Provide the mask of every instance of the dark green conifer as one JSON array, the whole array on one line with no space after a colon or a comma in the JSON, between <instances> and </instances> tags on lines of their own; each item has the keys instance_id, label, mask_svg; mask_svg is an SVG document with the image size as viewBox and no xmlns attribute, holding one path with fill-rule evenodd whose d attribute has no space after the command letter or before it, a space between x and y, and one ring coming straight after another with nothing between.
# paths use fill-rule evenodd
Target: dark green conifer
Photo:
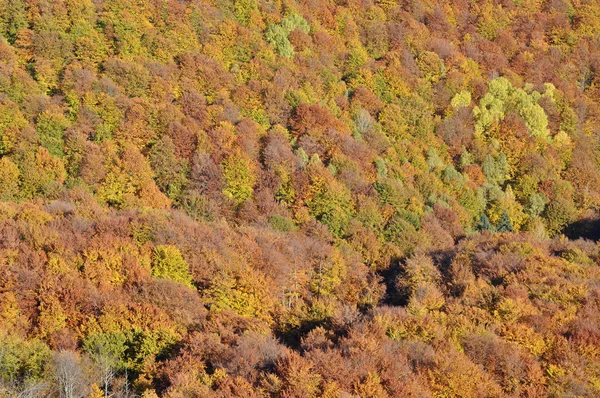
<instances>
[{"instance_id":1,"label":"dark green conifer","mask_svg":"<svg viewBox=\"0 0 600 398\"><path fill-rule=\"evenodd\" d=\"M507 211L504 211L497 227L497 231L500 232L514 232L512 222L509 215Z\"/></svg>"}]
</instances>

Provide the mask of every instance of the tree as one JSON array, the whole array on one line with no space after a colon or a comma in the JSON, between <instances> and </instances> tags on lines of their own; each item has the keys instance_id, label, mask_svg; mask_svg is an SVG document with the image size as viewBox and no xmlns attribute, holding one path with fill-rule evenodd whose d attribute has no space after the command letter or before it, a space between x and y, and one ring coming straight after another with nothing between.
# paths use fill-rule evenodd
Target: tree
<instances>
[{"instance_id":1,"label":"tree","mask_svg":"<svg viewBox=\"0 0 600 398\"><path fill-rule=\"evenodd\" d=\"M149 160L155 175L155 180L159 189L171 199L176 201L182 196L187 179L186 172L189 168L186 164L178 159L175 153L175 146L170 138L165 136L160 139L152 148L150 152Z\"/></svg>"},{"instance_id":2,"label":"tree","mask_svg":"<svg viewBox=\"0 0 600 398\"><path fill-rule=\"evenodd\" d=\"M171 202L158 188L153 178L154 174L150 165L137 148L127 143L119 158L116 153L112 153L113 157L104 179L98 190L98 196L107 203L118 208L137 207L160 208L166 208L170 206Z\"/></svg>"},{"instance_id":3,"label":"tree","mask_svg":"<svg viewBox=\"0 0 600 398\"><path fill-rule=\"evenodd\" d=\"M313 371L313 365L308 361L297 353L292 351L286 356L278 360L276 364L277 373L281 376L282 382L282 396L293 396L310 398L318 396L319 386L322 376Z\"/></svg>"},{"instance_id":4,"label":"tree","mask_svg":"<svg viewBox=\"0 0 600 398\"><path fill-rule=\"evenodd\" d=\"M249 158L244 154L239 151L226 157L222 164L223 172L223 176L225 180L225 186L223 193L238 205L240 205L247 201L252 196L256 179L254 166Z\"/></svg>"},{"instance_id":5,"label":"tree","mask_svg":"<svg viewBox=\"0 0 600 398\"><path fill-rule=\"evenodd\" d=\"M20 172L17 166L7 157L2 157L0 160L0 201L12 201L17 199L19 195L19 180Z\"/></svg>"},{"instance_id":6,"label":"tree","mask_svg":"<svg viewBox=\"0 0 600 398\"><path fill-rule=\"evenodd\" d=\"M481 99L479 105L473 108L473 114L476 120L475 129L476 134L481 137L489 133L494 126L505 118L508 111L515 111L524 120L532 136L544 139L548 139L549 135L548 124L548 118L543 108L538 104L541 94L536 91L532 91L529 93L523 89L514 87L510 81L503 77L491 80L488 85L488 91Z\"/></svg>"},{"instance_id":7,"label":"tree","mask_svg":"<svg viewBox=\"0 0 600 398\"><path fill-rule=\"evenodd\" d=\"M125 352L125 348L126 337L121 333L103 333L101 334L92 334L86 337L83 343L83 348L90 356L94 361L100 374L101 385L103 389L102 393L105 398L110 397L109 392L112 386L116 374L123 365L121 362L121 358Z\"/></svg>"},{"instance_id":8,"label":"tree","mask_svg":"<svg viewBox=\"0 0 600 398\"><path fill-rule=\"evenodd\" d=\"M208 287L202 293L212 312L218 313L224 310L231 310L246 318L264 321L268 323L272 323L272 313L275 302L272 295L268 294L268 281L260 272L249 267L240 267L237 269L227 270L223 270L212 278Z\"/></svg>"},{"instance_id":9,"label":"tree","mask_svg":"<svg viewBox=\"0 0 600 398\"><path fill-rule=\"evenodd\" d=\"M478 228L479 230L484 231L493 231L494 229L493 225L490 222L489 218L484 214L482 214L479 221Z\"/></svg>"},{"instance_id":10,"label":"tree","mask_svg":"<svg viewBox=\"0 0 600 398\"><path fill-rule=\"evenodd\" d=\"M457 109L470 106L471 102L471 93L468 91L462 91L456 94L455 94L451 101L451 106L456 109Z\"/></svg>"},{"instance_id":11,"label":"tree","mask_svg":"<svg viewBox=\"0 0 600 398\"><path fill-rule=\"evenodd\" d=\"M6 327L0 329L0 392L3 386L10 386L15 394L19 392L19 396L35 398L43 395L48 392L49 384L45 378L45 372L52 361L52 353L49 347L44 343L38 339L32 338L26 340L13 333L10 333ZM8 326L5 322L4 326Z\"/></svg>"},{"instance_id":12,"label":"tree","mask_svg":"<svg viewBox=\"0 0 600 398\"><path fill-rule=\"evenodd\" d=\"M90 389L90 393L88 396L88 398L105 398L107 397L106 393L102 393L104 392L99 388L97 384L93 383Z\"/></svg>"},{"instance_id":13,"label":"tree","mask_svg":"<svg viewBox=\"0 0 600 398\"><path fill-rule=\"evenodd\" d=\"M83 377L83 371L78 354L71 351L60 351L54 357L55 378L58 388L60 398L76 398L82 396L85 385Z\"/></svg>"},{"instance_id":14,"label":"tree","mask_svg":"<svg viewBox=\"0 0 600 398\"><path fill-rule=\"evenodd\" d=\"M335 293L336 289L340 286L347 273L347 268L343 258L337 250L334 250L328 258L321 258L317 259L316 264L313 268L313 275L309 284L311 291L318 299L322 296L329 296Z\"/></svg>"},{"instance_id":15,"label":"tree","mask_svg":"<svg viewBox=\"0 0 600 398\"><path fill-rule=\"evenodd\" d=\"M19 131L27 126L28 122L20 111L17 105L10 101L0 104L0 155L4 155L11 152L16 143L19 136Z\"/></svg>"},{"instance_id":16,"label":"tree","mask_svg":"<svg viewBox=\"0 0 600 398\"><path fill-rule=\"evenodd\" d=\"M349 191L346 187L329 176L319 173L319 171L315 171L311 179L311 184L306 199L306 203L312 215L318 220L327 226L334 235L340 237L346 233L347 227L354 213L354 204Z\"/></svg>"},{"instance_id":17,"label":"tree","mask_svg":"<svg viewBox=\"0 0 600 398\"><path fill-rule=\"evenodd\" d=\"M544 212L544 215L546 219L547 230L550 236L554 236L558 233L572 220L576 213L576 210L572 202L560 197L549 203Z\"/></svg>"},{"instance_id":18,"label":"tree","mask_svg":"<svg viewBox=\"0 0 600 398\"><path fill-rule=\"evenodd\" d=\"M65 116L59 113L44 111L37 119L36 126L40 139L40 144L49 151L51 155L56 156L60 158L64 157L64 133L69 124Z\"/></svg>"},{"instance_id":19,"label":"tree","mask_svg":"<svg viewBox=\"0 0 600 398\"><path fill-rule=\"evenodd\" d=\"M439 271L434 264L431 258L421 253L418 253L411 256L406 262L401 273L396 281L396 287L401 294L403 299L407 299L416 294L419 289L429 285L437 287L442 279Z\"/></svg>"},{"instance_id":20,"label":"tree","mask_svg":"<svg viewBox=\"0 0 600 398\"><path fill-rule=\"evenodd\" d=\"M6 37L11 44L14 44L18 37L18 34L21 29L26 28L28 24L27 15L27 3L21 0L2 0L0 3L0 25L0 31L4 37Z\"/></svg>"},{"instance_id":21,"label":"tree","mask_svg":"<svg viewBox=\"0 0 600 398\"><path fill-rule=\"evenodd\" d=\"M542 214L549 199L543 194L539 193L535 193L530 196L528 203L527 209L527 213L534 217L536 217Z\"/></svg>"},{"instance_id":22,"label":"tree","mask_svg":"<svg viewBox=\"0 0 600 398\"><path fill-rule=\"evenodd\" d=\"M496 228L497 231L502 233L503 232L514 232L514 231L511 219L509 215L508 211L505 210L502 215Z\"/></svg>"},{"instance_id":23,"label":"tree","mask_svg":"<svg viewBox=\"0 0 600 398\"><path fill-rule=\"evenodd\" d=\"M163 278L178 282L190 287L193 288L192 282L192 278L189 272L189 266L181 254L177 247L170 245L163 245L155 247L152 263L152 268L151 272L153 277Z\"/></svg>"},{"instance_id":24,"label":"tree","mask_svg":"<svg viewBox=\"0 0 600 398\"><path fill-rule=\"evenodd\" d=\"M495 184L502 185L507 178L509 171L509 167L505 153L500 153L496 158L492 157L492 155L487 155L482 165L483 171L488 181Z\"/></svg>"},{"instance_id":25,"label":"tree","mask_svg":"<svg viewBox=\"0 0 600 398\"><path fill-rule=\"evenodd\" d=\"M283 57L290 58L294 57L294 48L289 40L289 36L291 32L297 29L303 30L305 32L309 32L310 28L307 22L303 17L296 14L289 14L278 24L273 24L268 26L265 33L266 39L270 44L274 46L279 55Z\"/></svg>"}]
</instances>

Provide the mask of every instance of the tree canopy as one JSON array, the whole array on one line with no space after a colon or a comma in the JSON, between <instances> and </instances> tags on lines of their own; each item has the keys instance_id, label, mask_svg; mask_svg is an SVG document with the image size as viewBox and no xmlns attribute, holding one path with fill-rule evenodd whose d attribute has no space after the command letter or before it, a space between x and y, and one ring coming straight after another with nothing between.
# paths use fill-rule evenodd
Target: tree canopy
<instances>
[{"instance_id":1,"label":"tree canopy","mask_svg":"<svg viewBox=\"0 0 600 398\"><path fill-rule=\"evenodd\" d=\"M0 396L99 397L375 397L600 396L600 247L596 241L600 223L600 5L592 1L437 1L93 0L0 0Z\"/></svg>"}]
</instances>

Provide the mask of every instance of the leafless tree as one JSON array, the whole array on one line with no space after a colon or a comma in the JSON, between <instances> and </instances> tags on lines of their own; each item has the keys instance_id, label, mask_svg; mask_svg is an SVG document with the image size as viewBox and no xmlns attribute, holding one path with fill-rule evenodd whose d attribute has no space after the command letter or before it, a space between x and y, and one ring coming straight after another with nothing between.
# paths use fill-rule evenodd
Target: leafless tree
<instances>
[{"instance_id":1,"label":"leafless tree","mask_svg":"<svg viewBox=\"0 0 600 398\"><path fill-rule=\"evenodd\" d=\"M27 386L22 390L21 390L17 396L19 398L34 398L51 397L51 388L50 384L44 381L41 381Z\"/></svg>"},{"instance_id":2,"label":"leafless tree","mask_svg":"<svg viewBox=\"0 0 600 398\"><path fill-rule=\"evenodd\" d=\"M83 371L78 354L71 351L60 351L54 355L55 378L60 398L72 398L83 397L84 379Z\"/></svg>"},{"instance_id":3,"label":"leafless tree","mask_svg":"<svg viewBox=\"0 0 600 398\"><path fill-rule=\"evenodd\" d=\"M362 136L364 133L373 128L374 123L373 119L367 110L362 109L354 116L354 121L356 128L357 132Z\"/></svg>"},{"instance_id":4,"label":"leafless tree","mask_svg":"<svg viewBox=\"0 0 600 398\"><path fill-rule=\"evenodd\" d=\"M114 378L116 377L119 358L118 354L105 345L98 345L94 351L90 353L92 358L94 361L98 370L105 398L108 398L114 396L110 392Z\"/></svg>"}]
</instances>

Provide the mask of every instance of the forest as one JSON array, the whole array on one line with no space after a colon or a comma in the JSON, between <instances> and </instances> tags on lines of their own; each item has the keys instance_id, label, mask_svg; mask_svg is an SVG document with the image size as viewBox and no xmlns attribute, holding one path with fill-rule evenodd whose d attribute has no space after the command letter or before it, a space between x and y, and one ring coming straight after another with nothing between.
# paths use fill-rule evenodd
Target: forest
<instances>
[{"instance_id":1,"label":"forest","mask_svg":"<svg viewBox=\"0 0 600 398\"><path fill-rule=\"evenodd\" d=\"M0 397L97 398L272 397L276 398L495 397L599 397L600 389L600 1L581 0L0 0Z\"/></svg>"}]
</instances>

